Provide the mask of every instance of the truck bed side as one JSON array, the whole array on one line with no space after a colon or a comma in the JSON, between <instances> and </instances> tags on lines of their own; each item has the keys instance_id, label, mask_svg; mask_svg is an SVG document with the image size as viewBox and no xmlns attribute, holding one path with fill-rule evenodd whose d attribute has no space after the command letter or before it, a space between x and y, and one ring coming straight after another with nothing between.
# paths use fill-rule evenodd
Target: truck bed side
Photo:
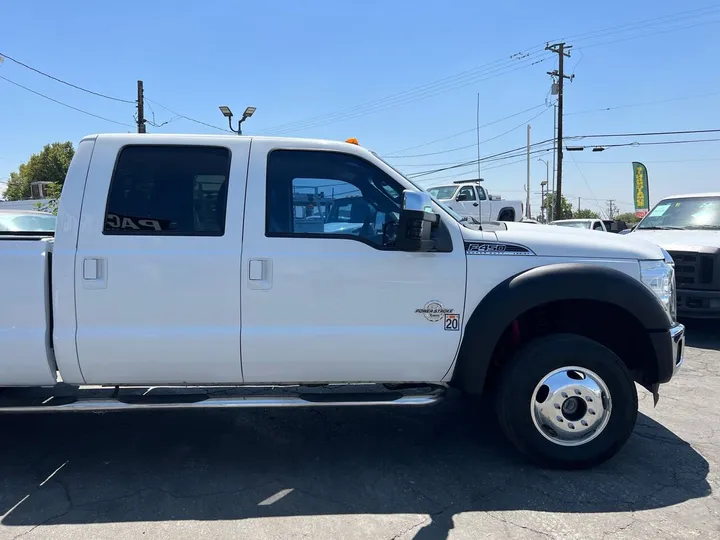
<instances>
[{"instance_id":1,"label":"truck bed side","mask_svg":"<svg viewBox=\"0 0 720 540\"><path fill-rule=\"evenodd\" d=\"M37 386L54 385L56 381L56 372L51 342L50 277L50 261L52 250L52 240L48 238L19 236L0 238L0 281L2 288L0 295L0 386Z\"/></svg>"}]
</instances>

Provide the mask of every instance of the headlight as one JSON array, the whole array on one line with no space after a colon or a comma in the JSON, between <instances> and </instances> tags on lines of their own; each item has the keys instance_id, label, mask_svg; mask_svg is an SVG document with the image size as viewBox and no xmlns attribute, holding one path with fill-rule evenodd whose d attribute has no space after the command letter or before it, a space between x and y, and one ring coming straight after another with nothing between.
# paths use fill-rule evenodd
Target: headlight
<instances>
[{"instance_id":1,"label":"headlight","mask_svg":"<svg viewBox=\"0 0 720 540\"><path fill-rule=\"evenodd\" d=\"M652 291L668 314L673 322L676 318L676 301L674 271L673 265L665 261L655 260L657 261L640 261L640 273L642 282Z\"/></svg>"}]
</instances>

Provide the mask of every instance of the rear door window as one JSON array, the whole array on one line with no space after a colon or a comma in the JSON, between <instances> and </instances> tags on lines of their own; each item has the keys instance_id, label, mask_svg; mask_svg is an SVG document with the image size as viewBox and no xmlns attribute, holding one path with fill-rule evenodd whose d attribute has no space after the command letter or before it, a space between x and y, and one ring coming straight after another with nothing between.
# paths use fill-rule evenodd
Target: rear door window
<instances>
[{"instance_id":1,"label":"rear door window","mask_svg":"<svg viewBox=\"0 0 720 540\"><path fill-rule=\"evenodd\" d=\"M224 232L230 162L230 152L227 148L203 146L137 145L123 147L116 164L109 192L103 234L125 235L223 236Z\"/></svg>"}]
</instances>

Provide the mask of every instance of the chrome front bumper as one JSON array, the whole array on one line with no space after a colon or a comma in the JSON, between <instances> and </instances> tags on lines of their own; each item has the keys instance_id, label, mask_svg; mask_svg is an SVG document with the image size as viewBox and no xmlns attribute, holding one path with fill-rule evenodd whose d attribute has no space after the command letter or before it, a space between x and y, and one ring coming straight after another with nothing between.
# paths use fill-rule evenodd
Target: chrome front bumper
<instances>
[{"instance_id":1,"label":"chrome front bumper","mask_svg":"<svg viewBox=\"0 0 720 540\"><path fill-rule=\"evenodd\" d=\"M680 369L684 361L685 345L685 326L677 322L670 330L670 336L672 344L672 353L674 361L673 376Z\"/></svg>"}]
</instances>

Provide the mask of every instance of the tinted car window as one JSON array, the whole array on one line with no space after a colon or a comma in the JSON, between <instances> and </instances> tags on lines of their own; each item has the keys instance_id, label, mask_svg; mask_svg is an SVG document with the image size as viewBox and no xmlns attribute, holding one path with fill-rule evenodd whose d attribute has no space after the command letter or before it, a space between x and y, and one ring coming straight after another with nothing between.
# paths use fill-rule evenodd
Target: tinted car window
<instances>
[{"instance_id":1,"label":"tinted car window","mask_svg":"<svg viewBox=\"0 0 720 540\"><path fill-rule=\"evenodd\" d=\"M194 236L222 236L224 232L230 159L230 152L227 148L199 146L183 146L140 145L123 147L118 158L111 183L104 228L104 234L140 234Z\"/></svg>"}]
</instances>

